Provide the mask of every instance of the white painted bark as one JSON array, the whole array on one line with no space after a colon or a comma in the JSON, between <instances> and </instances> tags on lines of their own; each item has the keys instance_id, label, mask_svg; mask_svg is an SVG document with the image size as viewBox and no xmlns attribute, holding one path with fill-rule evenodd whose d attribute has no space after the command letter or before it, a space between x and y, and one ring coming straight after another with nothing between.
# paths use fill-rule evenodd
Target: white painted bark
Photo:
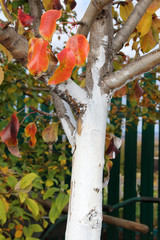
<instances>
[{"instance_id":1,"label":"white painted bark","mask_svg":"<svg viewBox=\"0 0 160 240\"><path fill-rule=\"evenodd\" d=\"M106 95L102 95L99 84L100 76L100 71L105 63L105 50L103 42L97 51L97 60L93 65L91 71L94 84L92 92L92 97L87 104L86 110L82 117L78 120L75 141L76 146L73 158L72 167L71 190L66 233L66 240L99 240L101 235L102 215L102 183L104 160L105 138L107 115L109 101Z\"/></svg>"},{"instance_id":2,"label":"white painted bark","mask_svg":"<svg viewBox=\"0 0 160 240\"><path fill-rule=\"evenodd\" d=\"M73 158L71 186L70 207L69 205L68 220L66 234L66 240L96 240L100 239L102 218L102 181L104 161L104 153L105 135L107 114L107 100L104 96L98 99L92 99L88 105L86 112L83 117L79 122L78 130L76 136L76 148Z\"/></svg>"}]
</instances>

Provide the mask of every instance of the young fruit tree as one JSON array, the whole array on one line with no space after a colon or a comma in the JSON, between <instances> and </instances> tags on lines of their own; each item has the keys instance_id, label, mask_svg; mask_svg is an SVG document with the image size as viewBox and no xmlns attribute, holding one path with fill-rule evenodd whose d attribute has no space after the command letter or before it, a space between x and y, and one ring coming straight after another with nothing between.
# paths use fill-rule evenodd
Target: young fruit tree
<instances>
[{"instance_id":1,"label":"young fruit tree","mask_svg":"<svg viewBox=\"0 0 160 240\"><path fill-rule=\"evenodd\" d=\"M34 78L37 85L33 85L33 90L40 89L39 93L45 89L51 97L56 112L47 113L51 116L57 115L71 146L72 152L72 168L68 214L65 240L96 240L100 239L102 222L102 187L108 183L109 178L104 182L103 175L106 135L108 139L108 154L113 156L116 149L120 147L120 140L106 131L107 121L111 98L116 91L123 92L126 84L139 79L143 73L150 71L160 64L160 49L152 50L159 42L160 20L157 15L157 11L160 7L160 0L145 0L137 1L127 0L123 1L103 0L91 0L81 20L75 20L73 10L77 3L73 0L65 0L64 4L59 0L39 0L17 1L7 1L1 0L2 10L8 21L0 21L0 44L8 50L15 60L23 65ZM18 146L17 135L20 127L18 113L14 112L9 123L0 133L1 138L11 153L17 157L22 158ZM64 48L55 55L52 36L58 32L65 31L69 35ZM37 130L35 122L30 122L25 129L25 137L30 137L29 145L33 147L36 143L35 135ZM51 142L56 141L56 132L57 124L53 124L44 130L42 135L45 142ZM122 55L122 46L132 44L132 50L135 54L134 58L130 60L125 59L122 65L117 63ZM21 203L26 202L27 206L36 214L33 201L22 192L20 193ZM36 175L32 173L28 178L24 178L20 185L15 187L25 189L35 179ZM137 95L142 96L142 90L138 82L135 89ZM8 69L1 66L0 71L2 84L4 72ZM85 80L79 84L78 79L83 76ZM31 106L36 111L43 115L45 113ZM112 164L110 160L107 166L110 171ZM29 87L27 81L23 87ZM49 215L56 214L52 210ZM76 29L73 34L72 28ZM86 71L80 70L85 67ZM3 205L3 198L0 203ZM115 59L117 64L113 64ZM72 26L67 29L68 25Z\"/></svg>"}]
</instances>

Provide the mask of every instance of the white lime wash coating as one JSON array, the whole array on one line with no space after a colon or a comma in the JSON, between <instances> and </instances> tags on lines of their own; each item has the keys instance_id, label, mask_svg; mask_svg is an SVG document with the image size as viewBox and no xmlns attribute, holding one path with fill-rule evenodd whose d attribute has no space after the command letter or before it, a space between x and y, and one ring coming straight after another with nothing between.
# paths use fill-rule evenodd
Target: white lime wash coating
<instances>
[{"instance_id":1,"label":"white lime wash coating","mask_svg":"<svg viewBox=\"0 0 160 240\"><path fill-rule=\"evenodd\" d=\"M99 84L100 76L100 70L105 63L105 52L104 43L102 44L97 52L98 59L96 61L93 65L91 71L94 84L92 94L92 98L88 100L86 110L82 117L77 130L75 138L76 147L73 155L71 187L71 192L68 216L68 220L65 240L95 240L100 239L102 220L102 184L103 174L104 158L105 138L105 134L107 117L108 99L106 95L102 95Z\"/></svg>"}]
</instances>

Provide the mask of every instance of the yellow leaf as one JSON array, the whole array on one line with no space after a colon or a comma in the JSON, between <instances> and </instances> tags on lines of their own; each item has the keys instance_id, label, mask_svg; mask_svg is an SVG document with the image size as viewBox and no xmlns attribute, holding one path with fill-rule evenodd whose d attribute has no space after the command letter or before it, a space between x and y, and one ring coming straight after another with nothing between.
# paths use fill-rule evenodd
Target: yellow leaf
<instances>
[{"instance_id":1,"label":"yellow leaf","mask_svg":"<svg viewBox=\"0 0 160 240\"><path fill-rule=\"evenodd\" d=\"M150 29L149 31L146 35L141 38L140 43L141 49L143 53L147 53L148 52L153 48L155 47L156 43L156 42L153 37L152 32Z\"/></svg>"},{"instance_id":2,"label":"yellow leaf","mask_svg":"<svg viewBox=\"0 0 160 240\"><path fill-rule=\"evenodd\" d=\"M0 85L1 85L4 79L4 72L2 67L0 67Z\"/></svg>"},{"instance_id":3,"label":"yellow leaf","mask_svg":"<svg viewBox=\"0 0 160 240\"><path fill-rule=\"evenodd\" d=\"M121 4L120 7L120 15L123 21L126 21L130 15L133 9L133 5L131 1L130 3L124 4L126 5Z\"/></svg>"},{"instance_id":4,"label":"yellow leaf","mask_svg":"<svg viewBox=\"0 0 160 240\"><path fill-rule=\"evenodd\" d=\"M3 13L5 16L9 21L13 22L13 19L6 6L6 5L3 0L0 0L1 6Z\"/></svg>"},{"instance_id":5,"label":"yellow leaf","mask_svg":"<svg viewBox=\"0 0 160 240\"><path fill-rule=\"evenodd\" d=\"M53 186L53 181L51 180L46 180L46 183L45 183L47 187Z\"/></svg>"},{"instance_id":6,"label":"yellow leaf","mask_svg":"<svg viewBox=\"0 0 160 240\"><path fill-rule=\"evenodd\" d=\"M153 37L157 44L159 41L159 32L156 24L153 22L151 28Z\"/></svg>"},{"instance_id":7,"label":"yellow leaf","mask_svg":"<svg viewBox=\"0 0 160 240\"><path fill-rule=\"evenodd\" d=\"M8 64L13 58L11 54L10 51L7 50L4 46L0 44L0 50L4 52L3 53L7 56L8 60Z\"/></svg>"},{"instance_id":8,"label":"yellow leaf","mask_svg":"<svg viewBox=\"0 0 160 240\"><path fill-rule=\"evenodd\" d=\"M137 26L137 28L136 26L137 30L140 34L140 38L141 38L148 33L151 27L152 21L152 14L150 13L145 13L141 20Z\"/></svg>"},{"instance_id":9,"label":"yellow leaf","mask_svg":"<svg viewBox=\"0 0 160 240\"><path fill-rule=\"evenodd\" d=\"M18 29L18 33L19 35L23 35L24 31L25 32L23 27L20 21L19 20Z\"/></svg>"},{"instance_id":10,"label":"yellow leaf","mask_svg":"<svg viewBox=\"0 0 160 240\"><path fill-rule=\"evenodd\" d=\"M160 7L160 1L158 0L153 0L149 7L148 6L147 13L151 13L152 14L156 12Z\"/></svg>"},{"instance_id":11,"label":"yellow leaf","mask_svg":"<svg viewBox=\"0 0 160 240\"><path fill-rule=\"evenodd\" d=\"M15 234L15 238L19 238L17 239L21 238L23 231L21 230L16 230Z\"/></svg>"}]
</instances>

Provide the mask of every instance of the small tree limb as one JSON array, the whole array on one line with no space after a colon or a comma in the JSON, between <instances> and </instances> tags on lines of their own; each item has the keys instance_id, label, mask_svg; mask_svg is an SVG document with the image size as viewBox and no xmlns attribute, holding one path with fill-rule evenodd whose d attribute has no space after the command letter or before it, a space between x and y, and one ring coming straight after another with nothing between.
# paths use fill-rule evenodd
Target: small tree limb
<instances>
[{"instance_id":1,"label":"small tree limb","mask_svg":"<svg viewBox=\"0 0 160 240\"><path fill-rule=\"evenodd\" d=\"M74 137L76 126L76 122L74 118L73 114L68 103L63 100L59 97L52 91L50 89L50 93L52 97L54 104L54 105L56 109L57 115L59 118L62 124L63 128L70 143L72 147L72 150L74 150Z\"/></svg>"},{"instance_id":2,"label":"small tree limb","mask_svg":"<svg viewBox=\"0 0 160 240\"><path fill-rule=\"evenodd\" d=\"M42 13L42 2L39 0L28 0L29 5L30 9L30 12L31 14L34 18L33 24L33 28L35 31L36 36L39 37L40 37L39 31L39 27Z\"/></svg>"},{"instance_id":3,"label":"small tree limb","mask_svg":"<svg viewBox=\"0 0 160 240\"><path fill-rule=\"evenodd\" d=\"M9 27L2 29L0 29L0 44L1 44L9 50L13 57L14 59L15 57L16 61L22 63L25 67L28 61L27 59L28 53L28 42L26 38L18 34L13 28Z\"/></svg>"},{"instance_id":4,"label":"small tree limb","mask_svg":"<svg viewBox=\"0 0 160 240\"><path fill-rule=\"evenodd\" d=\"M86 36L86 38L96 18L101 11L102 11L103 7L107 5L113 1L114 0L91 0L91 1L82 19L81 20L82 23L78 29L78 34L82 34Z\"/></svg>"},{"instance_id":5,"label":"small tree limb","mask_svg":"<svg viewBox=\"0 0 160 240\"><path fill-rule=\"evenodd\" d=\"M125 67L109 75L104 77L101 83L101 88L104 93L108 93L110 91L115 91L128 83L134 80L140 75L151 70L155 67L160 64L160 47L159 49L152 52L143 56L138 59L134 60L133 62L129 64Z\"/></svg>"},{"instance_id":6,"label":"small tree limb","mask_svg":"<svg viewBox=\"0 0 160 240\"><path fill-rule=\"evenodd\" d=\"M144 1L139 1L136 5L132 12L123 26L117 33L114 39L113 44L113 51L116 53L122 48L124 43L128 40L131 34L132 34L136 27L139 22L149 6L151 4L152 0L142 0Z\"/></svg>"}]
</instances>

